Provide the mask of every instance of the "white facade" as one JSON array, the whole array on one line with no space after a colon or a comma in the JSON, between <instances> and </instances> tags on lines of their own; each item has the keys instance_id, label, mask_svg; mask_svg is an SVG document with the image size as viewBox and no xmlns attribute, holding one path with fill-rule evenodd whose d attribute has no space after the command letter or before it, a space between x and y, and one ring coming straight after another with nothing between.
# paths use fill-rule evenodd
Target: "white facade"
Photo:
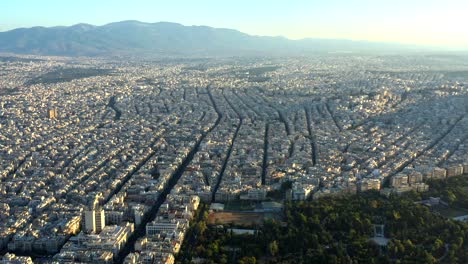
<instances>
[{"instance_id":1,"label":"white facade","mask_svg":"<svg viewBox=\"0 0 468 264\"><path fill-rule=\"evenodd\" d=\"M105 214L103 209L96 209L98 210L85 211L85 228L86 232L93 233L98 233L102 231L102 230L105 226Z\"/></svg>"}]
</instances>

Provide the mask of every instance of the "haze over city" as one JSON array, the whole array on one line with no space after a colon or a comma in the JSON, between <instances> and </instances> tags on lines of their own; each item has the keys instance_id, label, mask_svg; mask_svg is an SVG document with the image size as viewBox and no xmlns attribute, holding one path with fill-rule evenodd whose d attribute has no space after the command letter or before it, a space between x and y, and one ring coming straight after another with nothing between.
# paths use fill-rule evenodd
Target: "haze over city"
<instances>
[{"instance_id":1,"label":"haze over city","mask_svg":"<svg viewBox=\"0 0 468 264\"><path fill-rule=\"evenodd\" d=\"M52 0L35 1L31 0L2 1L0 12L0 30L5 31L20 27L47 26L68 26L79 23L86 23L100 25L123 20L137 20L151 23L160 21L175 22L187 25L202 25L236 29L249 34L269 36L284 36L292 39L313 38L326 38L377 41L442 46L453 49L468 49L468 30L465 25L465 12L468 8L468 2L463 0L378 0L332 0L328 1L314 0L292 0L288 1L250 0L225 1L209 0L194 1L186 0L164 1L139 0L135 1L117 0L103 0L99 1L87 0L72 0L68 1Z\"/></svg>"}]
</instances>

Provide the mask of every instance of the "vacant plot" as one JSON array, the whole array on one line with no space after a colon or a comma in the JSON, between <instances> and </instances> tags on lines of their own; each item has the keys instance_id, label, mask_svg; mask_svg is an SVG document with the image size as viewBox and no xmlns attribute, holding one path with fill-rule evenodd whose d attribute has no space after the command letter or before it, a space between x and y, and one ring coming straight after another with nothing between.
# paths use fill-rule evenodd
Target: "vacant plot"
<instances>
[{"instance_id":1,"label":"vacant plot","mask_svg":"<svg viewBox=\"0 0 468 264\"><path fill-rule=\"evenodd\" d=\"M208 224L230 224L242 226L249 226L260 225L263 223L264 215L263 213L247 212L214 212L209 215L208 220Z\"/></svg>"}]
</instances>

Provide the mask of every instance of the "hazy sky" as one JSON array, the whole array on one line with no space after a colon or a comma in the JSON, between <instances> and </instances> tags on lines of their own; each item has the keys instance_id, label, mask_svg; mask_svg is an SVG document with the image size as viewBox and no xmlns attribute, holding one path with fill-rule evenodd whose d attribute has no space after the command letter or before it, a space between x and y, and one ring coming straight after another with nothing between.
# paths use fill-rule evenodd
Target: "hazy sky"
<instances>
[{"instance_id":1,"label":"hazy sky","mask_svg":"<svg viewBox=\"0 0 468 264\"><path fill-rule=\"evenodd\" d=\"M280 35L295 39L308 37L325 38L342 38L360 40L387 41L433 45L468 46L468 0L0 0L0 31L21 27L68 25L84 22L96 25L101 25L111 22L133 19L148 22L168 21L181 23L185 25L204 25L237 29L250 34L261 35Z\"/></svg>"}]
</instances>

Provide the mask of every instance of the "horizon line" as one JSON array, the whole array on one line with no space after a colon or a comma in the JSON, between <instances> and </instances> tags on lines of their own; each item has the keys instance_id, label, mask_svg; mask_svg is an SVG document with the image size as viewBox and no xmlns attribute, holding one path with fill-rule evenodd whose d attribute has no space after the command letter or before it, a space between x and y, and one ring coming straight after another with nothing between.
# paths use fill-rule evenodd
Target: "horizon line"
<instances>
[{"instance_id":1,"label":"horizon line","mask_svg":"<svg viewBox=\"0 0 468 264\"><path fill-rule=\"evenodd\" d=\"M446 45L426 44L410 42L390 41L377 40L361 39L337 37L317 37L309 36L301 38L293 38L282 35L265 35L253 34L245 32L235 28L219 27L209 25L199 24L194 24L190 25L177 22L168 21L164 21L148 22L135 19L128 19L124 20L109 22L101 24L93 24L85 22L80 22L69 25L64 25L44 26L40 25L34 26L24 26L12 28L4 30L0 30L0 33L4 33L16 30L24 29L43 28L47 29L58 28L62 27L67 28L79 25L87 25L95 27L101 27L112 24L116 23L129 22L136 22L144 24L157 24L162 23L175 24L180 25L186 27L207 27L215 29L234 30L247 35L257 37L261 37L284 38L288 40L294 41L315 40L337 40L342 41L363 42L374 43L409 46L429 48L439 49L443 49L447 51L468 51L468 44L450 45Z\"/></svg>"}]
</instances>

